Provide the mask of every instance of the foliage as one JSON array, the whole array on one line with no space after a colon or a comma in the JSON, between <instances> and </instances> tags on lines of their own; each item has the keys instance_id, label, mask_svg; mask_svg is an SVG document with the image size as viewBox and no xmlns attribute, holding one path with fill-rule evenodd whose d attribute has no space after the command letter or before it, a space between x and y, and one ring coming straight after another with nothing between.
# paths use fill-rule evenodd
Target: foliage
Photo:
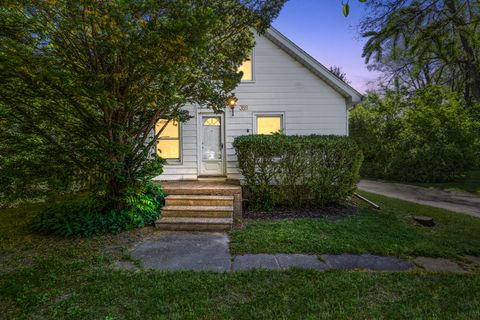
<instances>
[{"instance_id":1,"label":"foliage","mask_svg":"<svg viewBox=\"0 0 480 320\"><path fill-rule=\"evenodd\" d=\"M28 127L28 123L18 124L11 124L5 121L0 121L0 207L5 206L13 205L21 201L33 201L38 200L46 196L55 196L72 189L72 177L75 176L74 168L70 163L66 157L54 157L50 155L56 150L50 144L46 143L38 136L26 132L20 133L24 128ZM3 110L0 106L0 119ZM20 124L23 128L18 128Z\"/></svg>"},{"instance_id":2,"label":"foliage","mask_svg":"<svg viewBox=\"0 0 480 320\"><path fill-rule=\"evenodd\" d=\"M350 117L350 132L364 153L365 160L362 169L362 176L417 182L451 181L459 178L474 167L478 152L479 123L474 121L466 110L463 100L457 94L449 92L439 87L429 87L423 90L418 90L412 97L391 92L387 92L384 98L374 94L369 95L366 101L352 111Z\"/></svg>"},{"instance_id":3,"label":"foliage","mask_svg":"<svg viewBox=\"0 0 480 320\"><path fill-rule=\"evenodd\" d=\"M415 183L417 185L428 188L434 188L443 190L456 191L461 191L473 193L478 193L480 196L480 169L476 169L466 174L465 178L457 181L449 182L427 183Z\"/></svg>"},{"instance_id":4,"label":"foliage","mask_svg":"<svg viewBox=\"0 0 480 320\"><path fill-rule=\"evenodd\" d=\"M368 38L363 54L368 63L374 57L377 64L372 68L385 72L387 77L394 81L412 88L420 88L430 85L442 85L463 94L469 106L475 101L480 103L480 32L478 0L428 0L424 1L404 0L371 0L366 2L368 15L362 22L360 26L363 37Z\"/></svg>"},{"instance_id":5,"label":"foliage","mask_svg":"<svg viewBox=\"0 0 480 320\"><path fill-rule=\"evenodd\" d=\"M331 66L329 69L330 72L338 78L344 82L348 84L351 83L347 78L347 76L345 72L338 66Z\"/></svg>"},{"instance_id":6,"label":"foliage","mask_svg":"<svg viewBox=\"0 0 480 320\"><path fill-rule=\"evenodd\" d=\"M309 205L323 205L344 200L354 192L359 178L359 171L362 160L362 155L355 143L347 137L335 136L289 136L277 134L275 135L253 135L237 137L233 144L236 150L240 169L243 174L251 205L259 209L272 209L275 205L284 204L300 206Z\"/></svg>"},{"instance_id":7,"label":"foliage","mask_svg":"<svg viewBox=\"0 0 480 320\"><path fill-rule=\"evenodd\" d=\"M128 209L118 210L105 208L103 204L97 200L93 200L90 198L81 198L59 202L45 208L34 220L32 224L34 230L48 234L56 234L64 237L75 236L88 236L111 232L115 233L124 230L152 225L159 216L162 203L163 195L161 189L152 183L151 183L127 197L126 201L128 205Z\"/></svg>"},{"instance_id":8,"label":"foliage","mask_svg":"<svg viewBox=\"0 0 480 320\"><path fill-rule=\"evenodd\" d=\"M349 16L350 10L349 0L345 0L347 1L342 1L342 10L345 17ZM366 0L357 0L362 3L366 2Z\"/></svg>"},{"instance_id":9,"label":"foliage","mask_svg":"<svg viewBox=\"0 0 480 320\"><path fill-rule=\"evenodd\" d=\"M189 0L143 1L133 0L99 1L95 0L21 1L6 0L0 8L0 104L2 111L0 122L17 128L15 134L29 135L49 148L48 156L60 164L66 157L65 165L71 165L82 178L89 178L93 169L106 191L109 207L120 210L127 208L125 200L131 184L143 184L147 176L158 176L159 163L153 149L161 130L152 134L158 119L188 120L190 116L182 107L186 104L197 104L219 111L223 110L226 99L242 78L237 70L255 44L253 30L264 31L282 7L284 0L217 0L207 1ZM46 167L50 176L56 175L53 169ZM12 166L17 177L22 171ZM46 156L43 145L39 150Z\"/></svg>"}]
</instances>

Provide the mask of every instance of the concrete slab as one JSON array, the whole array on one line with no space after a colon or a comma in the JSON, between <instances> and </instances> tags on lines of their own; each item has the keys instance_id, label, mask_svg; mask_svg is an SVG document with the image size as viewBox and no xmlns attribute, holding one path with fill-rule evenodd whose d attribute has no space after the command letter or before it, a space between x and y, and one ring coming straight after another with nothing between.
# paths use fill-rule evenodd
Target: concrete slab
<instances>
[{"instance_id":1,"label":"concrete slab","mask_svg":"<svg viewBox=\"0 0 480 320\"><path fill-rule=\"evenodd\" d=\"M408 261L393 257L386 257L367 254L362 255L346 254L342 254L338 255L322 255L321 257L325 262L328 269L364 269L380 271L406 271L414 267L412 263Z\"/></svg>"},{"instance_id":2,"label":"concrete slab","mask_svg":"<svg viewBox=\"0 0 480 320\"><path fill-rule=\"evenodd\" d=\"M462 268L456 263L450 260L442 258L419 257L414 260L414 261L425 269L425 270L437 272L444 272L463 273L468 272Z\"/></svg>"},{"instance_id":3,"label":"concrete slab","mask_svg":"<svg viewBox=\"0 0 480 320\"><path fill-rule=\"evenodd\" d=\"M323 262L320 261L316 255L294 254L277 254L275 256L279 265L281 269L286 269L294 267L319 270L323 270L327 269L327 265Z\"/></svg>"},{"instance_id":4,"label":"concrete slab","mask_svg":"<svg viewBox=\"0 0 480 320\"><path fill-rule=\"evenodd\" d=\"M275 255L265 254L248 254L244 255L234 256L233 267L233 271L239 271L255 269L263 269L276 270L280 269L280 265L279 265Z\"/></svg>"},{"instance_id":5,"label":"concrete slab","mask_svg":"<svg viewBox=\"0 0 480 320\"><path fill-rule=\"evenodd\" d=\"M221 272L230 270L231 261L228 246L229 239L227 235L222 233L202 233L180 232L168 232L159 234L147 239L138 245L131 253L132 257L141 261L145 268L164 270L177 270L216 271Z\"/></svg>"}]
</instances>

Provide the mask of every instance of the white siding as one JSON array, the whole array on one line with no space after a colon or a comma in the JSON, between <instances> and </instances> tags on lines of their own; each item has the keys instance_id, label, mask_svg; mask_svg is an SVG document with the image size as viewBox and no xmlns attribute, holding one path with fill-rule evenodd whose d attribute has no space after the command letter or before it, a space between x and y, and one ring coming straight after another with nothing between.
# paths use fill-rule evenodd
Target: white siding
<instances>
[{"instance_id":1,"label":"white siding","mask_svg":"<svg viewBox=\"0 0 480 320\"><path fill-rule=\"evenodd\" d=\"M235 151L232 145L234 138L241 135L253 134L254 124L254 113L269 112L278 112L284 114L285 130L286 135L329 134L344 135L348 134L346 100L330 86L265 37L258 37L256 46L253 52L254 76L254 81L240 84L236 91L238 101L233 118L229 109L225 110L226 146L226 176L231 179L240 178ZM179 165L166 165L164 174L157 178L162 180L183 179L197 179L197 133L196 118L183 125L183 163ZM239 105L248 105L248 111L240 111ZM195 114L195 109L189 106L188 110Z\"/></svg>"}]
</instances>

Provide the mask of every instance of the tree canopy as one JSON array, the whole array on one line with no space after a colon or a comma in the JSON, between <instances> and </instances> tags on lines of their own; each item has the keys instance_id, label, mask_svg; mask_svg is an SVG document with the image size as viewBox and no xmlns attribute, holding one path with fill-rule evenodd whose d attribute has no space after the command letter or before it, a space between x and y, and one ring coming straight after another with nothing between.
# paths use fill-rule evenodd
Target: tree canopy
<instances>
[{"instance_id":1,"label":"tree canopy","mask_svg":"<svg viewBox=\"0 0 480 320\"><path fill-rule=\"evenodd\" d=\"M480 8L478 0L371 0L366 3L369 12L367 17L361 24L362 35L368 39L364 49L364 57L368 63L373 58L377 64L373 67L378 70L386 72L390 79L404 81L408 86L421 87L433 84L443 85L455 91L462 92L467 102L480 102Z\"/></svg>"},{"instance_id":2,"label":"tree canopy","mask_svg":"<svg viewBox=\"0 0 480 320\"><path fill-rule=\"evenodd\" d=\"M32 144L48 146L48 155L43 152L43 158L51 158L53 163L63 163L79 176L94 176L103 187L106 198L113 207L124 208L127 190L161 173L161 160L151 151L160 132L153 132L158 119L186 120L191 116L181 108L186 104L197 104L219 111L224 108L226 100L241 79L238 68L254 45L254 31L263 32L280 11L285 0L167 0L163 1L149 0L49 0L7 1L0 7L0 106L2 110L0 124L9 123L6 135L23 137L3 150L12 152L28 143L25 137L29 135L36 140ZM25 174L28 170L5 164L6 158L0 157L0 170L10 169L11 177Z\"/></svg>"}]
</instances>

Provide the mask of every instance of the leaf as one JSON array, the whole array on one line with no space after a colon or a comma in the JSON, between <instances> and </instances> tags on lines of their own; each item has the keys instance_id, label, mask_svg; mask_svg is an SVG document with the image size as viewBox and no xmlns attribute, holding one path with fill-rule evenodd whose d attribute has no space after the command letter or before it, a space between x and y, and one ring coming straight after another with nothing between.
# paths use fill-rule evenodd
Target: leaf
<instances>
[{"instance_id":1,"label":"leaf","mask_svg":"<svg viewBox=\"0 0 480 320\"><path fill-rule=\"evenodd\" d=\"M347 3L346 2L343 6L343 13L346 18L349 14L350 8L349 9L349 4Z\"/></svg>"}]
</instances>

